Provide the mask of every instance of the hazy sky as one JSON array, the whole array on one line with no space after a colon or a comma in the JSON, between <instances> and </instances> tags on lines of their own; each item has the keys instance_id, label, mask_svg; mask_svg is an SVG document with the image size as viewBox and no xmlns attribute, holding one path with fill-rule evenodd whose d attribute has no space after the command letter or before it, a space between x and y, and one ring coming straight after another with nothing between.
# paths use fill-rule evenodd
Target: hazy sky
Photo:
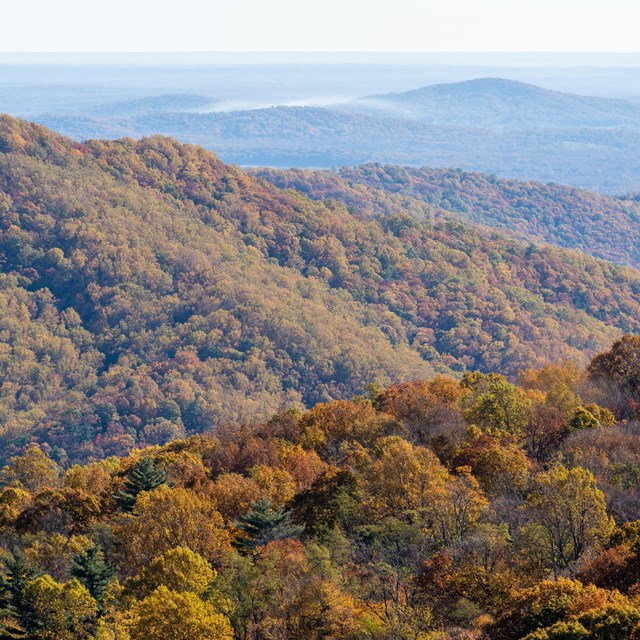
<instances>
[{"instance_id":1,"label":"hazy sky","mask_svg":"<svg viewBox=\"0 0 640 640\"><path fill-rule=\"evenodd\" d=\"M3 25L0 52L45 51L470 51L639 51L638 26L640 22L640 0L169 0L1 0L0 5Z\"/></svg>"}]
</instances>

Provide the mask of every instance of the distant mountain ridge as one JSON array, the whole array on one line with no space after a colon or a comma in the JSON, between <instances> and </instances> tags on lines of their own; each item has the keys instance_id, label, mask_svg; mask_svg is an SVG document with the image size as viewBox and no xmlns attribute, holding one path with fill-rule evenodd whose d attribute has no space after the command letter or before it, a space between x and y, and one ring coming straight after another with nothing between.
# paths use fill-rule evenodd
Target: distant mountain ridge
<instances>
[{"instance_id":1,"label":"distant mountain ridge","mask_svg":"<svg viewBox=\"0 0 640 640\"><path fill-rule=\"evenodd\" d=\"M116 117L137 116L149 113L158 113L192 111L208 108L217 101L204 96L189 94L163 94L155 96L115 102L93 106L86 110L86 115L101 117Z\"/></svg>"},{"instance_id":2,"label":"distant mountain ridge","mask_svg":"<svg viewBox=\"0 0 640 640\"><path fill-rule=\"evenodd\" d=\"M640 105L622 100L576 95L542 88L531 84L498 78L481 78L462 82L431 85L401 93L373 95L351 102L349 107L360 111L416 119L433 124L443 125L515 129L597 127L640 127Z\"/></svg>"},{"instance_id":3,"label":"distant mountain ridge","mask_svg":"<svg viewBox=\"0 0 640 640\"><path fill-rule=\"evenodd\" d=\"M519 179L570 184L611 193L640 192L640 105L618 100L586 97L546 90L529 84L499 79L482 79L458 83L434 85L406 93L377 96L330 107L277 106L268 108L215 112L215 101L197 96L165 96L103 106L103 114L86 110L72 114L48 114L34 119L75 139L133 137L161 134L214 149L225 161L247 166L330 168L376 162L417 166L454 167Z\"/></svg>"}]
</instances>

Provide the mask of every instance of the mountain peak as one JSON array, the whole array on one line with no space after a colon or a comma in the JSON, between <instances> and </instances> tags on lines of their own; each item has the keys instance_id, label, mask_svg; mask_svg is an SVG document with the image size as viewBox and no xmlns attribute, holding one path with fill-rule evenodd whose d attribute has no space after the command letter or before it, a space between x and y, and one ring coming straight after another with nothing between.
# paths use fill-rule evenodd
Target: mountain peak
<instances>
[{"instance_id":1,"label":"mountain peak","mask_svg":"<svg viewBox=\"0 0 640 640\"><path fill-rule=\"evenodd\" d=\"M401 94L386 94L390 95L416 95L422 93L430 93L443 95L488 94L497 95L499 94L529 96L538 94L557 93L529 83L497 77L482 77L458 82L429 85Z\"/></svg>"},{"instance_id":2,"label":"mountain peak","mask_svg":"<svg viewBox=\"0 0 640 640\"><path fill-rule=\"evenodd\" d=\"M430 85L404 92L370 96L353 102L351 108L382 114L398 116L440 125L511 129L552 129L581 127L598 128L631 125L635 127L640 119L640 105L624 101L566 93L515 80L496 77L484 77L459 82Z\"/></svg>"}]
</instances>

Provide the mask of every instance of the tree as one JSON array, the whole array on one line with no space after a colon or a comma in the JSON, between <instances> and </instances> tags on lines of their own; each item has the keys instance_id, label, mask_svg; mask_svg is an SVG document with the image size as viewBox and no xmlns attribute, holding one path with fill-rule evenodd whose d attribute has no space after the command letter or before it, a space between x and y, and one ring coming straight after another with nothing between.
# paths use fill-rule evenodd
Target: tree
<instances>
[{"instance_id":1,"label":"tree","mask_svg":"<svg viewBox=\"0 0 640 640\"><path fill-rule=\"evenodd\" d=\"M443 492L448 476L447 471L430 450L420 446L415 447L399 436L391 436L378 441L375 452L376 457L364 471L364 486L368 494L367 506L384 516L403 517L412 517L419 512L423 512L428 508L436 494Z\"/></svg>"},{"instance_id":2,"label":"tree","mask_svg":"<svg viewBox=\"0 0 640 640\"><path fill-rule=\"evenodd\" d=\"M549 627L540 629L528 635L526 640L628 640L632 638L636 638L639 631L640 617L640 610L627 604L617 604L585 612L576 619L557 622Z\"/></svg>"},{"instance_id":3,"label":"tree","mask_svg":"<svg viewBox=\"0 0 640 640\"><path fill-rule=\"evenodd\" d=\"M22 553L15 553L8 557L5 562L7 571L0 581L0 617L2 621L0 628L0 638L7 639L25 637L25 631L21 621L26 619L29 611L24 601L24 589L29 582L36 577L37 571L27 563Z\"/></svg>"},{"instance_id":4,"label":"tree","mask_svg":"<svg viewBox=\"0 0 640 640\"><path fill-rule=\"evenodd\" d=\"M128 473L123 488L115 494L114 499L125 511L130 512L133 510L138 494L144 491L151 491L165 484L167 480L167 476L165 471L157 467L152 458L145 457L136 463Z\"/></svg>"},{"instance_id":5,"label":"tree","mask_svg":"<svg viewBox=\"0 0 640 640\"><path fill-rule=\"evenodd\" d=\"M463 423L460 407L461 400L467 392L455 379L438 375L434 380L421 380L392 386L376 395L375 401L381 412L390 414L402 422L408 439L417 444L427 445L433 436L445 432L450 435Z\"/></svg>"},{"instance_id":6,"label":"tree","mask_svg":"<svg viewBox=\"0 0 640 640\"><path fill-rule=\"evenodd\" d=\"M186 407L182 415L183 424L189 433L203 433L211 429L213 422L206 409L206 404L203 399L201 394L197 393L192 401Z\"/></svg>"},{"instance_id":7,"label":"tree","mask_svg":"<svg viewBox=\"0 0 640 640\"><path fill-rule=\"evenodd\" d=\"M487 431L505 432L513 435L519 436L528 423L531 405L530 401L522 390L507 381L502 375L494 374L484 374L478 372L464 375L461 385L471 391L465 402L466 408L464 415L466 420Z\"/></svg>"},{"instance_id":8,"label":"tree","mask_svg":"<svg viewBox=\"0 0 640 640\"><path fill-rule=\"evenodd\" d=\"M640 407L640 336L634 335L626 335L614 343L609 351L596 355L591 361L587 369L589 378L601 387L605 395L604 404L608 406L620 417L625 418L635 417Z\"/></svg>"},{"instance_id":9,"label":"tree","mask_svg":"<svg viewBox=\"0 0 640 640\"><path fill-rule=\"evenodd\" d=\"M140 492L131 517L115 530L122 540L121 550L122 562L130 574L138 573L157 556L177 547L186 547L199 554L211 562L217 562L225 552L230 549L230 536L224 525L222 517L210 500L204 496L183 488L172 489L164 485L151 492Z\"/></svg>"},{"instance_id":10,"label":"tree","mask_svg":"<svg viewBox=\"0 0 640 640\"><path fill-rule=\"evenodd\" d=\"M306 534L313 537L321 537L339 525L346 529L349 525L350 516L357 512L360 494L358 490L358 479L352 471L347 469L336 472L328 472L319 477L309 489L297 494L292 503L292 517L295 522L304 525Z\"/></svg>"},{"instance_id":11,"label":"tree","mask_svg":"<svg viewBox=\"0 0 640 640\"><path fill-rule=\"evenodd\" d=\"M74 557L72 571L72 575L76 578L86 587L101 609L105 594L115 575L115 568L104 560L104 555L100 547L94 546L85 553Z\"/></svg>"},{"instance_id":12,"label":"tree","mask_svg":"<svg viewBox=\"0 0 640 640\"><path fill-rule=\"evenodd\" d=\"M450 477L442 489L435 492L425 511L434 536L437 542L444 546L462 542L475 526L480 517L487 506L488 502L474 477L470 474L468 469L458 469L459 475Z\"/></svg>"},{"instance_id":13,"label":"tree","mask_svg":"<svg viewBox=\"0 0 640 640\"><path fill-rule=\"evenodd\" d=\"M292 523L291 512L281 508L274 508L269 500L262 499L253 505L249 512L238 520L237 527L243 534L237 541L237 546L242 549L250 550L276 540L298 536L304 531L304 526Z\"/></svg>"},{"instance_id":14,"label":"tree","mask_svg":"<svg viewBox=\"0 0 640 640\"><path fill-rule=\"evenodd\" d=\"M519 640L539 629L544 629L561 622L572 612L578 609L578 604L583 599L588 604L601 603L606 596L606 592L592 587L583 587L579 581L562 578L555 580L544 580L531 587L516 591L513 595L498 612L494 621L487 630L487 636L493 640ZM568 640L573 637L568 635Z\"/></svg>"},{"instance_id":15,"label":"tree","mask_svg":"<svg viewBox=\"0 0 640 640\"><path fill-rule=\"evenodd\" d=\"M24 487L31 492L36 492L45 487L54 487L59 483L60 471L58 465L50 457L46 455L38 445L33 444L28 446L22 455L11 457L8 465L2 469L1 473L3 483L12 484Z\"/></svg>"},{"instance_id":16,"label":"tree","mask_svg":"<svg viewBox=\"0 0 640 640\"><path fill-rule=\"evenodd\" d=\"M605 607L588 611L581 615L578 620L590 633L589 640L626 640L637 637L640 630L640 610L635 606L623 604L611 604Z\"/></svg>"},{"instance_id":17,"label":"tree","mask_svg":"<svg viewBox=\"0 0 640 640\"><path fill-rule=\"evenodd\" d=\"M526 511L532 523L537 528L532 532L535 538L537 530L540 535L539 539L550 567L556 572L565 569L580 558L586 551L597 548L607 540L614 526L612 521L607 514L604 495L597 487L595 479L589 471L579 467L569 469L559 464L548 471L540 472L535 476L530 494L526 503Z\"/></svg>"},{"instance_id":18,"label":"tree","mask_svg":"<svg viewBox=\"0 0 640 640\"><path fill-rule=\"evenodd\" d=\"M340 400L324 404L320 403L304 414L301 420L301 425L303 429L302 445L324 453L329 460L334 461L341 457L341 449L343 445L355 442L363 444L370 442L382 434L383 423L369 401L354 402Z\"/></svg>"},{"instance_id":19,"label":"tree","mask_svg":"<svg viewBox=\"0 0 640 640\"><path fill-rule=\"evenodd\" d=\"M232 640L232 629L228 618L217 611L213 605L200 599L196 594L187 591L180 593L171 590L164 586L160 587L133 608L134 622L131 629L131 640L199 640Z\"/></svg>"},{"instance_id":20,"label":"tree","mask_svg":"<svg viewBox=\"0 0 640 640\"><path fill-rule=\"evenodd\" d=\"M494 496L503 495L521 495L528 485L531 463L525 452L514 443L507 439L493 436L473 426L467 430L466 437L458 448L457 454L452 463L455 468L466 467L470 468L474 476L484 491Z\"/></svg>"},{"instance_id":21,"label":"tree","mask_svg":"<svg viewBox=\"0 0 640 640\"><path fill-rule=\"evenodd\" d=\"M90 640L97 614L97 604L86 589L76 578L61 585L46 574L28 583L24 590L24 601L30 612L22 621L33 640Z\"/></svg>"},{"instance_id":22,"label":"tree","mask_svg":"<svg viewBox=\"0 0 640 640\"><path fill-rule=\"evenodd\" d=\"M142 599L148 596L160 586L164 586L177 593L186 592L191 592L203 597L215 576L215 572L207 561L200 555L185 547L177 547L157 557L126 585L127 589L134 592L137 598Z\"/></svg>"},{"instance_id":23,"label":"tree","mask_svg":"<svg viewBox=\"0 0 640 640\"><path fill-rule=\"evenodd\" d=\"M109 585L104 596L102 609L95 633L95 640L130 640L129 628L131 627L132 617L129 608L133 605L132 598L126 596L123 587L117 579Z\"/></svg>"},{"instance_id":24,"label":"tree","mask_svg":"<svg viewBox=\"0 0 640 640\"><path fill-rule=\"evenodd\" d=\"M239 473L222 473L216 479L215 484L211 487L210 494L215 502L217 508L226 519L233 520L250 509L251 505L256 501L256 497L260 496L260 489L257 483L253 478L249 478Z\"/></svg>"}]
</instances>

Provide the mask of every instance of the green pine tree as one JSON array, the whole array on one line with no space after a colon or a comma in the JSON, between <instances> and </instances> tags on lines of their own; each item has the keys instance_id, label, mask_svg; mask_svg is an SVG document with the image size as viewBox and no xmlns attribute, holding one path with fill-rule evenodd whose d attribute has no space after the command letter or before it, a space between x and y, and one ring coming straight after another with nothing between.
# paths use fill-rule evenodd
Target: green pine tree
<instances>
[{"instance_id":1,"label":"green pine tree","mask_svg":"<svg viewBox=\"0 0 640 640\"><path fill-rule=\"evenodd\" d=\"M151 458L145 457L134 465L129 472L123 488L117 492L114 496L115 501L127 512L132 512L134 506L139 493L143 491L152 491L167 482L167 476L165 471L157 467Z\"/></svg>"},{"instance_id":2,"label":"green pine tree","mask_svg":"<svg viewBox=\"0 0 640 640\"><path fill-rule=\"evenodd\" d=\"M239 549L250 550L272 541L292 537L296 537L302 533L304 526L296 525L291 518L291 512L281 508L275 509L268 499L261 499L242 517L237 521L237 526L244 534L237 543Z\"/></svg>"},{"instance_id":3,"label":"green pine tree","mask_svg":"<svg viewBox=\"0 0 640 640\"><path fill-rule=\"evenodd\" d=\"M72 575L77 578L88 590L98 604L99 609L101 609L106 591L108 587L113 580L115 575L115 571L114 567L105 561L103 552L97 545L86 552L87 553L75 556L73 560Z\"/></svg>"},{"instance_id":4,"label":"green pine tree","mask_svg":"<svg viewBox=\"0 0 640 640\"><path fill-rule=\"evenodd\" d=\"M0 640L15 640L29 637L24 628L24 624L27 620L30 613L23 600L23 592L26 584L37 576L37 572L28 564L22 554L15 553L6 560L6 574L0 577L0 635Z\"/></svg>"},{"instance_id":5,"label":"green pine tree","mask_svg":"<svg viewBox=\"0 0 640 640\"><path fill-rule=\"evenodd\" d=\"M194 399L185 409L182 415L183 424L189 433L204 433L210 430L212 426L212 422L205 409L203 401L200 394L196 394Z\"/></svg>"}]
</instances>

